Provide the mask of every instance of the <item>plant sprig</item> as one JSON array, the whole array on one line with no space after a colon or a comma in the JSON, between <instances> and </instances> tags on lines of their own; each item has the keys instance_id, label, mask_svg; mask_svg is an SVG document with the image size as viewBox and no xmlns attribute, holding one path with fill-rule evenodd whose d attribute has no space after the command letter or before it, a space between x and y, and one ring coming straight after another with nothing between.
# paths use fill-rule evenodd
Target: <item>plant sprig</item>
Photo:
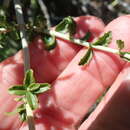
<instances>
[{"instance_id":1,"label":"plant sprig","mask_svg":"<svg viewBox=\"0 0 130 130\"><path fill-rule=\"evenodd\" d=\"M60 32L64 34L69 34L69 36L71 36L76 33L76 24L72 17L70 16L69 16L65 18L56 26L55 30L58 32Z\"/></svg>"},{"instance_id":2,"label":"plant sprig","mask_svg":"<svg viewBox=\"0 0 130 130\"><path fill-rule=\"evenodd\" d=\"M90 47L89 47L84 56L82 56L84 57L80 59L79 65L90 64L88 63L92 60L93 54L93 49Z\"/></svg>"},{"instance_id":3,"label":"plant sprig","mask_svg":"<svg viewBox=\"0 0 130 130\"><path fill-rule=\"evenodd\" d=\"M110 31L106 32L103 36L99 37L94 43L87 42L86 40L88 40L90 36L89 32L87 32L85 36L83 38L79 39L74 38L73 35L69 36L66 35L66 33L62 33L60 32L69 32L70 28L67 28L67 31L66 31L66 27L69 27L70 26L65 24L71 24L68 22L69 23L64 23L64 19L59 25L56 26L61 28L60 29L50 30L48 32L44 32L51 36L53 36L61 38L65 40L70 41L75 44L83 46L89 48L87 53L86 51L86 53L83 58L82 57L79 63L79 65L89 64L89 63L91 60L93 56L93 49L99 50L115 54L119 55L123 60L130 62L130 52L122 52L120 48L118 49L114 49L107 46L111 43L112 37L112 32ZM121 43L121 39L117 40L117 42ZM75 25L75 29L73 28L75 30L76 30L76 26ZM124 43L123 40L122 42ZM91 44L91 49L90 47ZM53 48L54 50L54 47Z\"/></svg>"},{"instance_id":4,"label":"plant sprig","mask_svg":"<svg viewBox=\"0 0 130 130\"><path fill-rule=\"evenodd\" d=\"M29 130L35 130L35 125L33 111L34 110L38 108L38 101L37 94L47 91L50 87L48 83L44 84L35 83L35 79L33 75L33 71L30 68L30 57L28 43L26 35L26 31L22 8L20 0L14 0L14 7L15 9L17 22L20 28L19 29L22 46L24 58L24 69L25 77L22 86L13 86L13 87L9 89L10 94L14 94L19 96L23 96L18 99L15 100L20 101L24 102L23 103L21 107L20 105L16 110L20 115L20 116L23 121L26 120L27 120Z\"/></svg>"},{"instance_id":5,"label":"plant sprig","mask_svg":"<svg viewBox=\"0 0 130 130\"><path fill-rule=\"evenodd\" d=\"M23 16L22 15L24 14L19 15L17 9L15 8L17 17L18 24L14 23L8 24L4 10L4 9L0 8L0 43L1 45L8 41L13 41L17 42L20 38L21 36L24 53L24 57L25 71L26 72L25 77L23 83L23 85L16 85L9 89L9 93L12 94L19 96L18 98L15 98L15 102L16 101L21 103L14 112L8 113L9 114L19 113L21 121L25 121L29 119L29 115L33 120L33 111L37 109L38 107L38 97L37 99L38 94L42 93L50 89L51 88L50 84L46 83L36 83L34 78L33 71L30 69L29 54L27 41L25 37L25 32L27 32L30 40L35 34L42 34L45 45L45 49L47 50L51 50L55 48L57 44L56 41L56 37L58 37L72 42L75 44L87 47L87 50L85 54L81 59L79 63L79 65L89 64L93 57L93 50L95 49L104 51L116 54L120 56L123 59L129 62L130 62L130 52L125 52L121 50L124 48L124 42L121 40L117 40L118 49L113 49L108 47L111 41L112 37L112 32L109 31L102 36L96 41L92 43L88 42L87 42L91 36L90 32L86 32L86 34L83 38L79 39L74 38L73 35L75 34L76 30L76 24L72 17L70 16L69 16L65 18L56 26L55 30L49 30L46 26L46 22L43 16L39 15L34 20L34 22L26 24L24 24ZM20 8L19 0L14 0L15 7L17 6ZM32 120L30 120L29 125L34 127ZM25 26L21 27L21 24ZM22 12L21 8L20 12ZM18 31L20 31L20 35L19 33ZM25 49L26 47L26 51L25 53Z\"/></svg>"},{"instance_id":6,"label":"plant sprig","mask_svg":"<svg viewBox=\"0 0 130 130\"><path fill-rule=\"evenodd\" d=\"M71 39L71 37L75 34L76 30L76 24L72 17L70 16L69 16L65 18L56 26L55 31L56 29L56 31L61 33L65 35ZM46 32L45 31L45 30L44 28L44 32L47 33L48 34L43 34L43 40L45 44L43 45L45 45L45 49L47 50L51 50L55 48L57 44L56 41L56 36L52 34L50 36L49 31L50 30L46 30Z\"/></svg>"},{"instance_id":7,"label":"plant sprig","mask_svg":"<svg viewBox=\"0 0 130 130\"><path fill-rule=\"evenodd\" d=\"M31 26L29 25L26 26L27 28L32 30L33 32L40 33L43 37L43 38L45 49L50 51L51 50L55 48L57 44L56 41L56 37L62 38L62 39L70 41L74 43L75 44L83 46L89 48L91 43L91 49L90 48L88 53L87 55L87 52L83 58L81 58L82 63L81 61L79 64L82 65L87 64L91 61L92 57L92 52L90 56L89 54L90 52L90 50L96 49L99 50L115 54L119 55L123 60L130 61L130 52L122 52L121 49L117 49L109 48L108 46L111 41L112 37L112 32L110 31L104 34L103 36L99 37L99 38L96 42L92 43L86 41L90 38L91 35L90 32L86 32L86 34L83 38L79 39L74 38L73 36L76 30L76 24L73 19L72 17L68 16L68 17L64 19L56 26L55 30L47 30L46 25L46 24L42 24L42 23L39 19L38 21L40 21L37 23L33 22L36 24ZM45 18L39 17L37 18L43 19ZM117 40L117 42L121 41L122 40ZM83 62L83 60L87 60L85 61L87 62ZM43 23L46 21L44 20L43 20ZM30 34L30 36L32 35L34 34ZM5 27L4 29L6 30ZM89 55L90 57L88 57ZM86 56L86 59L85 58Z\"/></svg>"},{"instance_id":8,"label":"plant sprig","mask_svg":"<svg viewBox=\"0 0 130 130\"><path fill-rule=\"evenodd\" d=\"M29 69L26 73L24 80L22 85L16 85L10 88L9 89L9 93L20 97L14 99L16 100L14 101L21 102L21 105L17 107L17 109L13 112L9 112L8 115L10 115L14 114L19 113L19 114L21 121L27 121L27 115L26 106L29 105L29 108L30 106L31 110L35 110L37 109L39 105L38 104L38 96L37 98L38 94L39 94L43 93L47 91L51 88L51 85L47 83L36 83L33 73L33 70L31 69Z\"/></svg>"},{"instance_id":9,"label":"plant sprig","mask_svg":"<svg viewBox=\"0 0 130 130\"><path fill-rule=\"evenodd\" d=\"M110 31L106 33L102 36L97 39L99 40L97 40L93 43L89 43L89 47L90 46L83 58L80 60L79 65L82 65L89 64L92 59L93 55L93 52L92 45L97 46L98 45L107 47L111 41L112 39L112 35L111 31Z\"/></svg>"}]
</instances>

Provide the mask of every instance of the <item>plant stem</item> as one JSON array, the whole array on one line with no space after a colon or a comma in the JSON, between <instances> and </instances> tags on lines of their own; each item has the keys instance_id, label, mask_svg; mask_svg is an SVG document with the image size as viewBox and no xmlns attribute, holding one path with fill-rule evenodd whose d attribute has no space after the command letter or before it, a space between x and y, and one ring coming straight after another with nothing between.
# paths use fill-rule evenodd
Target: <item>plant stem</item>
<instances>
[{"instance_id":1,"label":"plant stem","mask_svg":"<svg viewBox=\"0 0 130 130\"><path fill-rule=\"evenodd\" d=\"M29 130L35 130L35 125L33 124L35 124L32 110L29 105L30 104L26 104L26 108L27 118L28 122Z\"/></svg>"},{"instance_id":2,"label":"plant stem","mask_svg":"<svg viewBox=\"0 0 130 130\"><path fill-rule=\"evenodd\" d=\"M62 33L57 32L54 30L50 30L49 32L45 32L51 35L55 35L55 36L63 39L66 40L70 41L78 45L79 45L89 48L89 44L91 43L78 39L74 38L70 38L69 36ZM92 48L103 51L115 54L119 55L120 53L118 49L115 49L103 46L96 45L95 47L95 45L91 45L92 47ZM130 54L125 54L124 56L128 58L130 58Z\"/></svg>"},{"instance_id":3,"label":"plant stem","mask_svg":"<svg viewBox=\"0 0 130 130\"><path fill-rule=\"evenodd\" d=\"M27 70L30 69L30 59L29 52L28 43L26 39L26 33L24 20L23 15L22 9L21 5L20 0L14 0L14 4L16 15L17 21L20 27L20 35L22 44L24 59L24 72L26 73ZM29 105L27 104L26 103L26 108L27 118L29 130L35 130L35 126L33 112Z\"/></svg>"},{"instance_id":4,"label":"plant stem","mask_svg":"<svg viewBox=\"0 0 130 130\"><path fill-rule=\"evenodd\" d=\"M23 14L20 1L18 0L14 0L15 9L17 21L19 25L20 33L20 34L22 45L24 57L24 72L26 72L29 68L30 70L30 61L29 52L28 43L26 39L26 37L25 24L23 18Z\"/></svg>"},{"instance_id":5,"label":"plant stem","mask_svg":"<svg viewBox=\"0 0 130 130\"><path fill-rule=\"evenodd\" d=\"M89 44L91 43L78 39L74 38L71 37L71 39L68 35L58 32L57 32L54 30L49 30L48 32L48 30L44 32L46 34L53 35L57 37L61 38L65 40L73 42L75 44L83 46L89 48ZM115 49L108 47L98 45L94 46L96 45L91 45L92 48L103 51L115 54L120 55L120 51L117 49ZM4 33L9 32L9 31L3 28L0 28L0 33ZM127 54L127 53L123 56L125 57L129 59L130 59L130 54Z\"/></svg>"}]
</instances>

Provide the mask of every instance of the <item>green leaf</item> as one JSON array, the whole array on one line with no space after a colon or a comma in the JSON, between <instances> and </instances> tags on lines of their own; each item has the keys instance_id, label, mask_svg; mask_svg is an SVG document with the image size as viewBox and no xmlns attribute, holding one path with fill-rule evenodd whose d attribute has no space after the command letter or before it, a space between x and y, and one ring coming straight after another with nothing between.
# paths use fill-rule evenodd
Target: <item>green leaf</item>
<instances>
[{"instance_id":1,"label":"green leaf","mask_svg":"<svg viewBox=\"0 0 130 130\"><path fill-rule=\"evenodd\" d=\"M17 111L18 113L23 111L26 110L25 106L26 105L22 104L18 107L17 106Z\"/></svg>"},{"instance_id":2,"label":"green leaf","mask_svg":"<svg viewBox=\"0 0 130 130\"><path fill-rule=\"evenodd\" d=\"M25 97L18 97L14 99L14 100L18 102L19 101L23 101L23 98Z\"/></svg>"},{"instance_id":3,"label":"green leaf","mask_svg":"<svg viewBox=\"0 0 130 130\"><path fill-rule=\"evenodd\" d=\"M17 109L14 111L10 112L6 112L5 115L10 116L14 115L18 113L17 110Z\"/></svg>"},{"instance_id":4,"label":"green leaf","mask_svg":"<svg viewBox=\"0 0 130 130\"><path fill-rule=\"evenodd\" d=\"M125 61L130 62L130 57L129 59L130 55L130 52L120 52L120 57L125 60ZM126 57L126 55L127 55L127 56ZM129 56L129 57L128 58L128 56Z\"/></svg>"},{"instance_id":5,"label":"green leaf","mask_svg":"<svg viewBox=\"0 0 130 130\"><path fill-rule=\"evenodd\" d=\"M27 92L26 94L26 98L27 102L33 111L34 110L37 108L38 108L38 101L37 96L31 93L32 92Z\"/></svg>"},{"instance_id":6,"label":"green leaf","mask_svg":"<svg viewBox=\"0 0 130 130\"><path fill-rule=\"evenodd\" d=\"M56 46L56 39L54 35L50 36L51 35L45 35L43 38L43 39L45 46L46 51L47 50L51 50L55 48Z\"/></svg>"},{"instance_id":7,"label":"green leaf","mask_svg":"<svg viewBox=\"0 0 130 130\"><path fill-rule=\"evenodd\" d=\"M47 91L51 88L51 85L47 83L42 83L44 84L40 84L40 88L37 90L32 92L35 94L38 94L43 93Z\"/></svg>"},{"instance_id":8,"label":"green leaf","mask_svg":"<svg viewBox=\"0 0 130 130\"><path fill-rule=\"evenodd\" d=\"M25 104L20 105L17 109L18 114L19 112L20 120L23 122L27 120L26 109Z\"/></svg>"},{"instance_id":9,"label":"green leaf","mask_svg":"<svg viewBox=\"0 0 130 130\"><path fill-rule=\"evenodd\" d=\"M83 58L80 60L79 65L82 65L89 64L93 56L93 51L91 47L90 47L87 51Z\"/></svg>"},{"instance_id":10,"label":"green leaf","mask_svg":"<svg viewBox=\"0 0 130 130\"><path fill-rule=\"evenodd\" d=\"M27 119L26 110L23 111L19 113L20 119L22 122L26 121Z\"/></svg>"},{"instance_id":11,"label":"green leaf","mask_svg":"<svg viewBox=\"0 0 130 130\"><path fill-rule=\"evenodd\" d=\"M100 37L99 37L97 41L92 44L95 45L108 46L109 45L112 39L112 32L110 31L106 33L102 36Z\"/></svg>"},{"instance_id":12,"label":"green leaf","mask_svg":"<svg viewBox=\"0 0 130 130\"><path fill-rule=\"evenodd\" d=\"M69 16L65 18L56 26L55 30L58 32L67 33L69 33L70 35L75 34L76 30L76 24L72 17L70 16Z\"/></svg>"},{"instance_id":13,"label":"green leaf","mask_svg":"<svg viewBox=\"0 0 130 130\"><path fill-rule=\"evenodd\" d=\"M38 89L39 89L40 85L39 83L33 83L29 85L28 88L29 91L34 91Z\"/></svg>"},{"instance_id":14,"label":"green leaf","mask_svg":"<svg viewBox=\"0 0 130 130\"><path fill-rule=\"evenodd\" d=\"M28 69L30 70L27 70L26 75L25 73L24 84L27 88L30 84L35 83L35 79L33 74L33 70L32 69Z\"/></svg>"},{"instance_id":15,"label":"green leaf","mask_svg":"<svg viewBox=\"0 0 130 130\"><path fill-rule=\"evenodd\" d=\"M18 112L21 120L21 121L25 121L26 119L26 109L24 104L20 105L17 109L16 107L16 110L12 112L8 112L4 113L8 116L11 116L17 114Z\"/></svg>"},{"instance_id":16,"label":"green leaf","mask_svg":"<svg viewBox=\"0 0 130 130\"><path fill-rule=\"evenodd\" d=\"M116 42L120 51L124 48L124 41L120 40L117 40Z\"/></svg>"},{"instance_id":17,"label":"green leaf","mask_svg":"<svg viewBox=\"0 0 130 130\"><path fill-rule=\"evenodd\" d=\"M88 31L84 37L82 38L81 39L81 40L88 41L91 36L91 32Z\"/></svg>"},{"instance_id":18,"label":"green leaf","mask_svg":"<svg viewBox=\"0 0 130 130\"><path fill-rule=\"evenodd\" d=\"M19 95L17 96L25 95L26 94L26 90L25 90L24 86L20 85L22 86L13 86L13 87L8 89L8 90L10 94Z\"/></svg>"},{"instance_id":19,"label":"green leaf","mask_svg":"<svg viewBox=\"0 0 130 130\"><path fill-rule=\"evenodd\" d=\"M21 104L20 106L16 108L13 112L6 112L5 114L9 116L14 115L18 113L20 113L26 110L25 106L23 105L25 104Z\"/></svg>"}]
</instances>

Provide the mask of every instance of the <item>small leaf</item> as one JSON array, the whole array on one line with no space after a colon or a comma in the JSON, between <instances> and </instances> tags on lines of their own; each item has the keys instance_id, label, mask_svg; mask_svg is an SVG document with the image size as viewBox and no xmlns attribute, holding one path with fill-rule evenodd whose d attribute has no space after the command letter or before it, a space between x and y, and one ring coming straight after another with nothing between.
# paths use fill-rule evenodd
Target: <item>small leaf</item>
<instances>
[{"instance_id":1,"label":"small leaf","mask_svg":"<svg viewBox=\"0 0 130 130\"><path fill-rule=\"evenodd\" d=\"M6 112L5 114L9 116L11 116L24 111L25 109L26 111L24 104L23 104L18 107L12 112Z\"/></svg>"},{"instance_id":2,"label":"small leaf","mask_svg":"<svg viewBox=\"0 0 130 130\"><path fill-rule=\"evenodd\" d=\"M18 107L17 106L17 111L18 113L23 111L26 110L25 106L26 105L22 104Z\"/></svg>"},{"instance_id":3,"label":"small leaf","mask_svg":"<svg viewBox=\"0 0 130 130\"><path fill-rule=\"evenodd\" d=\"M93 56L93 51L91 47L87 50L87 51L83 58L80 60L79 65L89 64Z\"/></svg>"},{"instance_id":4,"label":"small leaf","mask_svg":"<svg viewBox=\"0 0 130 130\"><path fill-rule=\"evenodd\" d=\"M27 119L26 110L23 111L19 113L20 119L22 122L26 121Z\"/></svg>"},{"instance_id":5,"label":"small leaf","mask_svg":"<svg viewBox=\"0 0 130 130\"><path fill-rule=\"evenodd\" d=\"M44 84L40 84L40 88L37 90L32 92L35 94L38 94L43 93L47 91L51 88L51 85L47 83L42 83Z\"/></svg>"},{"instance_id":6,"label":"small leaf","mask_svg":"<svg viewBox=\"0 0 130 130\"><path fill-rule=\"evenodd\" d=\"M95 45L108 46L109 45L112 39L112 32L110 31L106 33L101 37L99 37L97 41L92 44Z\"/></svg>"},{"instance_id":7,"label":"small leaf","mask_svg":"<svg viewBox=\"0 0 130 130\"><path fill-rule=\"evenodd\" d=\"M47 50L51 50L55 48L56 46L56 39L54 35L50 36L51 35L45 35L43 39L45 46L46 51Z\"/></svg>"},{"instance_id":8,"label":"small leaf","mask_svg":"<svg viewBox=\"0 0 130 130\"><path fill-rule=\"evenodd\" d=\"M18 97L14 99L14 100L18 102L19 101L23 101L23 97Z\"/></svg>"},{"instance_id":9,"label":"small leaf","mask_svg":"<svg viewBox=\"0 0 130 130\"><path fill-rule=\"evenodd\" d=\"M32 94L31 92L27 92L26 95L27 102L30 106L32 110L36 110L34 109L38 108L38 100L36 96L37 95Z\"/></svg>"},{"instance_id":10,"label":"small leaf","mask_svg":"<svg viewBox=\"0 0 130 130\"><path fill-rule=\"evenodd\" d=\"M6 112L5 115L10 116L14 115L18 113L17 110L17 109L14 111L10 112Z\"/></svg>"},{"instance_id":11,"label":"small leaf","mask_svg":"<svg viewBox=\"0 0 130 130\"><path fill-rule=\"evenodd\" d=\"M23 122L27 120L26 110L25 105L25 104L20 105L17 109L18 114L19 112L20 120Z\"/></svg>"},{"instance_id":12,"label":"small leaf","mask_svg":"<svg viewBox=\"0 0 130 130\"><path fill-rule=\"evenodd\" d=\"M39 89L40 85L39 83L33 83L29 85L28 88L29 91L34 91L38 89Z\"/></svg>"},{"instance_id":13,"label":"small leaf","mask_svg":"<svg viewBox=\"0 0 130 130\"><path fill-rule=\"evenodd\" d=\"M19 95L17 96L25 95L26 94L26 90L25 90L24 86L13 86L12 88L8 88L10 89L8 90L10 94Z\"/></svg>"},{"instance_id":14,"label":"small leaf","mask_svg":"<svg viewBox=\"0 0 130 130\"><path fill-rule=\"evenodd\" d=\"M130 62L130 52L120 52L120 57L125 60L125 61ZM127 55L127 56L126 57L126 55Z\"/></svg>"},{"instance_id":15,"label":"small leaf","mask_svg":"<svg viewBox=\"0 0 130 130\"><path fill-rule=\"evenodd\" d=\"M81 40L88 41L89 40L91 36L91 32L88 31L84 37L82 38L81 39Z\"/></svg>"},{"instance_id":16,"label":"small leaf","mask_svg":"<svg viewBox=\"0 0 130 130\"><path fill-rule=\"evenodd\" d=\"M28 69L30 70L27 70L26 75L25 73L24 84L27 88L30 84L35 83L35 79L33 74L33 70L32 69Z\"/></svg>"},{"instance_id":17,"label":"small leaf","mask_svg":"<svg viewBox=\"0 0 130 130\"><path fill-rule=\"evenodd\" d=\"M67 33L69 33L70 35L75 34L76 30L76 24L72 17L70 16L69 16L65 18L56 26L55 30L58 32Z\"/></svg>"},{"instance_id":18,"label":"small leaf","mask_svg":"<svg viewBox=\"0 0 130 130\"><path fill-rule=\"evenodd\" d=\"M120 51L124 48L124 41L120 40L117 40L116 42Z\"/></svg>"}]
</instances>

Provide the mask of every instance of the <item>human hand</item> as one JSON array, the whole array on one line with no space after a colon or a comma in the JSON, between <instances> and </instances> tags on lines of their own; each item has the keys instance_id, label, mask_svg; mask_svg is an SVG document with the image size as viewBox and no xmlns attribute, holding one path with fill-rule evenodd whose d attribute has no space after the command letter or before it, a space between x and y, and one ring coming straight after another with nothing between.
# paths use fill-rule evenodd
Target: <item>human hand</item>
<instances>
[{"instance_id":1,"label":"human hand","mask_svg":"<svg viewBox=\"0 0 130 130\"><path fill-rule=\"evenodd\" d=\"M84 47L73 59L62 73L58 77L53 83L53 87L50 92L46 93L46 95L41 95L40 100L41 108L37 111L38 115L42 115L35 121L37 122L36 129L39 130L52 130L50 129L62 130L66 129L71 130L76 130L74 129L83 130L130 130L130 125L129 121L130 117L130 111L129 113L130 103L129 99L130 95L129 92L130 78L129 74L130 70L130 64L123 61L118 56L111 54L103 52L97 51L94 52L94 56L92 60L89 65L81 67L77 65L81 57L85 53L86 49ZM129 39L130 31L130 17L128 14L127 16L123 16L113 21L105 28L105 32L112 31L112 41L109 47L116 48L116 40L120 39L125 42L125 51L130 51ZM96 109L83 124L81 122L85 115L86 115L90 108L103 93L109 86L112 86L104 98ZM27 126L24 124L20 130L26 130Z\"/></svg>"},{"instance_id":2,"label":"human hand","mask_svg":"<svg viewBox=\"0 0 130 130\"><path fill-rule=\"evenodd\" d=\"M35 74L35 76L38 82L51 82L56 79L56 78L60 73L67 65L81 48L81 47L61 39L57 39L58 44L56 48L50 52L44 51L43 48L43 44L40 38L37 38L30 46L31 66L34 70ZM0 130L16 130L20 128L21 124L19 120L18 116L7 116L6 117L5 112L9 112L14 110L18 104L13 100L14 96L8 94L8 88L15 84L21 84L23 79L23 61L22 50L15 55L15 56L11 57L4 61L0 64L0 96L1 94L0 103L1 106L0 111ZM76 18L78 25L76 36L77 37L83 37L87 31L90 31L92 35L91 39L98 36L103 31L104 27L104 25L101 20L97 19L96 17L88 16L84 16L82 17ZM44 125L44 119L39 120ZM50 121L46 117L46 121ZM40 111L41 109L37 110ZM43 95L39 96L42 97L42 96ZM45 124L48 125L48 123ZM59 126L54 126L57 127Z\"/></svg>"}]
</instances>

